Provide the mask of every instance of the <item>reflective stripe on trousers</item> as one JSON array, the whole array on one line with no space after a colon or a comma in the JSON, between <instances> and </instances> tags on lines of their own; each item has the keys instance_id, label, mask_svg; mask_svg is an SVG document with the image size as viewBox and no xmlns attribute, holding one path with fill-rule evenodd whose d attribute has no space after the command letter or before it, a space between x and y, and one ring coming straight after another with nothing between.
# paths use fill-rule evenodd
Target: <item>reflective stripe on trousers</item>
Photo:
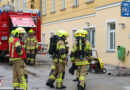
<instances>
[{"instance_id":1,"label":"reflective stripe on trousers","mask_svg":"<svg viewBox=\"0 0 130 90\"><path fill-rule=\"evenodd\" d=\"M63 78L62 80L63 74L63 72L61 72L59 78L56 79L56 81L58 85L58 87L61 87L62 86Z\"/></svg>"},{"instance_id":2,"label":"reflective stripe on trousers","mask_svg":"<svg viewBox=\"0 0 130 90\"><path fill-rule=\"evenodd\" d=\"M24 88L22 89L27 90L27 85L26 80L24 74L22 77L23 82L24 83L20 84L20 88Z\"/></svg>"},{"instance_id":3,"label":"reflective stripe on trousers","mask_svg":"<svg viewBox=\"0 0 130 90\"><path fill-rule=\"evenodd\" d=\"M14 87L19 87L20 85L20 83L13 83L13 87L16 88Z\"/></svg>"},{"instance_id":4,"label":"reflective stripe on trousers","mask_svg":"<svg viewBox=\"0 0 130 90\"><path fill-rule=\"evenodd\" d=\"M55 58L54 61L57 62L63 62L63 59L61 59Z\"/></svg>"},{"instance_id":5,"label":"reflective stripe on trousers","mask_svg":"<svg viewBox=\"0 0 130 90\"><path fill-rule=\"evenodd\" d=\"M56 77L52 75L51 74L49 78L55 80L56 78Z\"/></svg>"}]
</instances>

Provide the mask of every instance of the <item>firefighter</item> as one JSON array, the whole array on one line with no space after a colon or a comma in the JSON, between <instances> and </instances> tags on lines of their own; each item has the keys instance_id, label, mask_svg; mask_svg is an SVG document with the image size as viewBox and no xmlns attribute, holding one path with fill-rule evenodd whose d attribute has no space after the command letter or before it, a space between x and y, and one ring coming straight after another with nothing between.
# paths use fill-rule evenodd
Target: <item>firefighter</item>
<instances>
[{"instance_id":1,"label":"firefighter","mask_svg":"<svg viewBox=\"0 0 130 90\"><path fill-rule=\"evenodd\" d=\"M36 52L38 49L37 39L35 35L33 35L34 33L33 29L30 29L28 33L30 34L26 37L26 38L24 42L24 48L26 49L26 53L27 57L26 62L28 64L34 65L35 63Z\"/></svg>"},{"instance_id":2,"label":"firefighter","mask_svg":"<svg viewBox=\"0 0 130 90\"><path fill-rule=\"evenodd\" d=\"M25 28L20 27L18 28L16 28L15 32L15 36L14 40L10 43L11 45L10 44L9 58L12 62L13 66L12 65L13 69L13 84L14 90L18 90L20 87L20 90L27 90L27 78L25 74L25 66L24 59L26 59L26 55L23 42L22 43L22 39L24 35L26 32L24 29Z\"/></svg>"},{"instance_id":3,"label":"firefighter","mask_svg":"<svg viewBox=\"0 0 130 90\"><path fill-rule=\"evenodd\" d=\"M56 33L57 38L58 36L58 42L57 40L56 47L55 46L56 50L53 60L54 65L53 63L54 69L52 70L54 70L51 74L47 82L46 83L47 86L54 87L53 83L54 83L56 79L56 88L59 89L63 89L67 87L63 85L63 81L65 74L65 66L67 63L67 53L68 49L67 51L67 45L66 47L65 41L68 36L68 33L66 31L62 30L58 30Z\"/></svg>"},{"instance_id":4,"label":"firefighter","mask_svg":"<svg viewBox=\"0 0 130 90\"><path fill-rule=\"evenodd\" d=\"M74 36L75 36L76 39L72 48L72 49L70 57L72 62L72 66L74 64L76 66L77 74L78 83L77 87L78 85L78 90L84 90L85 88L85 78L87 71L89 63L90 65L89 61L93 59L92 53L92 49L90 45L89 41L86 40L88 33L88 32L83 30L79 30L77 31L76 31Z\"/></svg>"},{"instance_id":5,"label":"firefighter","mask_svg":"<svg viewBox=\"0 0 130 90\"><path fill-rule=\"evenodd\" d=\"M76 72L77 78L72 80L75 82L77 82L79 79L79 73L76 69ZM81 30L85 33L85 40L87 40L88 33L89 32L85 30ZM87 74L88 74L88 73L87 72Z\"/></svg>"}]
</instances>

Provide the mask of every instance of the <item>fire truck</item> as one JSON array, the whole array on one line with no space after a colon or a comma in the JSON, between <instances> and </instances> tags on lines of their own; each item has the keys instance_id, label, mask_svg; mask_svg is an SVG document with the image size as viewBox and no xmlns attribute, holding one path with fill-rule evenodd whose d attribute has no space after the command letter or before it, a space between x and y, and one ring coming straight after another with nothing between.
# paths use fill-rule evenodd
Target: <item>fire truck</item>
<instances>
[{"instance_id":1,"label":"fire truck","mask_svg":"<svg viewBox=\"0 0 130 90\"><path fill-rule=\"evenodd\" d=\"M36 32L35 34L37 38L38 43L42 42L41 41L41 25L40 12L37 10L31 10L31 9L27 11L23 11L19 10L15 11L11 6L5 6L7 7L3 7L0 11L0 57L4 57L8 52L9 45L8 40L9 42L9 36L12 30L13 30L18 27L24 27L26 31L27 32L28 32L30 28L34 30Z\"/></svg>"}]
</instances>

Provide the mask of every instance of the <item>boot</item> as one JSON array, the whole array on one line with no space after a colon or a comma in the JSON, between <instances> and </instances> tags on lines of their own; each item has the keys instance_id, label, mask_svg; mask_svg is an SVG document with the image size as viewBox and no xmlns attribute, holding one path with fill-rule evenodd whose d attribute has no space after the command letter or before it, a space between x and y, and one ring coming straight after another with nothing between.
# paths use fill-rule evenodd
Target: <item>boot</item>
<instances>
[{"instance_id":1,"label":"boot","mask_svg":"<svg viewBox=\"0 0 130 90\"><path fill-rule=\"evenodd\" d=\"M65 89L66 87L67 86L64 86L60 87L56 87L56 89Z\"/></svg>"},{"instance_id":2,"label":"boot","mask_svg":"<svg viewBox=\"0 0 130 90\"><path fill-rule=\"evenodd\" d=\"M28 85L28 75L27 74L23 75L25 76L26 82Z\"/></svg>"},{"instance_id":3,"label":"boot","mask_svg":"<svg viewBox=\"0 0 130 90\"><path fill-rule=\"evenodd\" d=\"M19 90L21 89L15 88L12 90Z\"/></svg>"},{"instance_id":4,"label":"boot","mask_svg":"<svg viewBox=\"0 0 130 90\"><path fill-rule=\"evenodd\" d=\"M46 85L52 88L54 88L56 87L52 84L56 81L54 80L49 79L46 83Z\"/></svg>"},{"instance_id":5,"label":"boot","mask_svg":"<svg viewBox=\"0 0 130 90\"><path fill-rule=\"evenodd\" d=\"M73 79L74 82L79 81L79 78L75 78L77 79Z\"/></svg>"},{"instance_id":6,"label":"boot","mask_svg":"<svg viewBox=\"0 0 130 90\"><path fill-rule=\"evenodd\" d=\"M78 90L84 90L84 88L80 86L79 85Z\"/></svg>"},{"instance_id":7,"label":"boot","mask_svg":"<svg viewBox=\"0 0 130 90\"><path fill-rule=\"evenodd\" d=\"M53 69L52 69L49 75L49 76L55 71Z\"/></svg>"}]
</instances>

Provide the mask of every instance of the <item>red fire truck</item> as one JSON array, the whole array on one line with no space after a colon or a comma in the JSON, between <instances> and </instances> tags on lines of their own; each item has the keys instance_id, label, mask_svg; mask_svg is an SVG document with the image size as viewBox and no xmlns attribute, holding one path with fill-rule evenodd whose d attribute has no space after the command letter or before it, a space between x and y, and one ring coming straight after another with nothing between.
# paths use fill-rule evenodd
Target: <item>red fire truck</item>
<instances>
[{"instance_id":1,"label":"red fire truck","mask_svg":"<svg viewBox=\"0 0 130 90\"><path fill-rule=\"evenodd\" d=\"M0 57L4 57L8 52L9 42L8 44L10 32L16 28L19 27L24 27L27 32L29 32L27 31L31 28L36 32L35 34L37 37L38 43L42 42L41 41L41 26L40 13L37 9L37 11L35 10L25 11L27 12L23 11L22 11L6 10L0 10Z\"/></svg>"}]
</instances>

